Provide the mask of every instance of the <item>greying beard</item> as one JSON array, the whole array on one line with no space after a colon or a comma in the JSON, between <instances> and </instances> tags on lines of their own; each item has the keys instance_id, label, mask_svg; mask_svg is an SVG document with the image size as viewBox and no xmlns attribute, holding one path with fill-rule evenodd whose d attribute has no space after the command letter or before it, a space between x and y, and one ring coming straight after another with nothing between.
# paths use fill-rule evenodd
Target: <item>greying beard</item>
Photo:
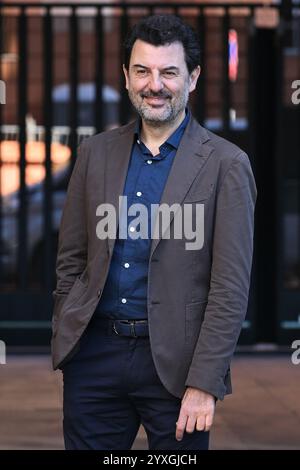
<instances>
[{"instance_id":1,"label":"greying beard","mask_svg":"<svg viewBox=\"0 0 300 470\"><path fill-rule=\"evenodd\" d=\"M169 101L168 105L168 109L163 114L160 118L156 116L151 116L151 110L149 114L149 107L143 103L138 103L136 99L136 95L129 89L128 94L133 106L137 112L145 122L149 125L153 127L160 127L164 124L170 123L174 122L180 113L185 109L188 102L189 94L188 88L186 88L180 98L175 102L175 106Z\"/></svg>"},{"instance_id":2,"label":"greying beard","mask_svg":"<svg viewBox=\"0 0 300 470\"><path fill-rule=\"evenodd\" d=\"M171 123L175 120L177 116L174 109L171 105L169 105L164 114L160 117L155 117L151 116L151 113L149 116L149 108L146 106L141 105L138 109L136 108L137 111L145 122L153 127L159 127L163 124L166 123Z\"/></svg>"}]
</instances>

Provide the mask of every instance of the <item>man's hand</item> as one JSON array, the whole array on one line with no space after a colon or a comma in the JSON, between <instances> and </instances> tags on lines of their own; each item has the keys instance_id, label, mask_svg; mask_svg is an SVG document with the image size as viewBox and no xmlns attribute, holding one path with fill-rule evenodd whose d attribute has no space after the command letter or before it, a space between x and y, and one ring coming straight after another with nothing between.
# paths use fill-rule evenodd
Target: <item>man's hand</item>
<instances>
[{"instance_id":1,"label":"man's hand","mask_svg":"<svg viewBox=\"0 0 300 470\"><path fill-rule=\"evenodd\" d=\"M212 425L215 409L215 397L209 393L193 387L188 387L183 397L179 416L176 428L176 438L179 442L183 437L184 431L191 434L195 429L199 431L209 431Z\"/></svg>"}]
</instances>

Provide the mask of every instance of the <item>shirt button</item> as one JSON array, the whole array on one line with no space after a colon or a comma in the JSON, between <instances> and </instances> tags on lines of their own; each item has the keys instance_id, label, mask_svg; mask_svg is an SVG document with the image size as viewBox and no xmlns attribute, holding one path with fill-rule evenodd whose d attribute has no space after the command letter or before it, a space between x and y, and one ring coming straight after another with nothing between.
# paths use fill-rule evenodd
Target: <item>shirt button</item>
<instances>
[{"instance_id":1,"label":"shirt button","mask_svg":"<svg viewBox=\"0 0 300 470\"><path fill-rule=\"evenodd\" d=\"M148 165L152 164L152 160L147 160L147 164L150 164Z\"/></svg>"},{"instance_id":2,"label":"shirt button","mask_svg":"<svg viewBox=\"0 0 300 470\"><path fill-rule=\"evenodd\" d=\"M124 262L124 267L127 268L129 268L130 264L126 262L125 264Z\"/></svg>"},{"instance_id":3,"label":"shirt button","mask_svg":"<svg viewBox=\"0 0 300 470\"><path fill-rule=\"evenodd\" d=\"M135 231L135 227L132 226L129 228L130 232L134 232Z\"/></svg>"},{"instance_id":4,"label":"shirt button","mask_svg":"<svg viewBox=\"0 0 300 470\"><path fill-rule=\"evenodd\" d=\"M124 305L127 301L127 299L126 298L122 298L121 301Z\"/></svg>"},{"instance_id":5,"label":"shirt button","mask_svg":"<svg viewBox=\"0 0 300 470\"><path fill-rule=\"evenodd\" d=\"M139 197L142 195L142 192L139 191L135 194Z\"/></svg>"},{"instance_id":6,"label":"shirt button","mask_svg":"<svg viewBox=\"0 0 300 470\"><path fill-rule=\"evenodd\" d=\"M140 140L138 138L137 143L140 144Z\"/></svg>"}]
</instances>

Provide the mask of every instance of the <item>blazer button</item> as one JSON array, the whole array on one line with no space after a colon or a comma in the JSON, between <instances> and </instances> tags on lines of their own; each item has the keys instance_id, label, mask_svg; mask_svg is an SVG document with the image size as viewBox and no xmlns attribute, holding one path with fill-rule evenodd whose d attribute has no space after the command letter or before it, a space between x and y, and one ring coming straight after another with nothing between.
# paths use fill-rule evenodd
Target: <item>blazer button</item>
<instances>
[{"instance_id":1,"label":"blazer button","mask_svg":"<svg viewBox=\"0 0 300 470\"><path fill-rule=\"evenodd\" d=\"M97 292L98 299L100 297L101 295L102 290L100 288Z\"/></svg>"}]
</instances>

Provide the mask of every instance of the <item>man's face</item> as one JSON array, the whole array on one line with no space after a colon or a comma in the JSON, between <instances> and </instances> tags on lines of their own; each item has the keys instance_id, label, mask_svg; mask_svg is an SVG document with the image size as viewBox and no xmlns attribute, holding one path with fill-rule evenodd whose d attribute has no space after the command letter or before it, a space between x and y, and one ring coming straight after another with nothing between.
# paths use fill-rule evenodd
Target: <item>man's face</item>
<instances>
[{"instance_id":1,"label":"man's face","mask_svg":"<svg viewBox=\"0 0 300 470\"><path fill-rule=\"evenodd\" d=\"M154 126L158 126L164 123L173 123L186 107L188 101L189 93L194 90L200 71L200 67L198 67L189 75L185 61L183 44L176 42L169 45L155 46L138 39L133 46L128 70L123 66L126 82L126 87L133 105L144 121Z\"/></svg>"}]
</instances>

